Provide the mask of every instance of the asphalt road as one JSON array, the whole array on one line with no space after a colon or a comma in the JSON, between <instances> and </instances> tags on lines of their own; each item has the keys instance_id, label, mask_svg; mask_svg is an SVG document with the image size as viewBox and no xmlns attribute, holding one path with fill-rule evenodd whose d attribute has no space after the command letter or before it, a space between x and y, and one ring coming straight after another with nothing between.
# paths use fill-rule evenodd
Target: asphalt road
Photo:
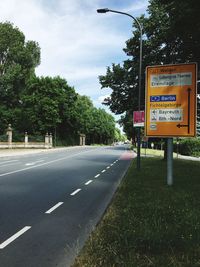
<instances>
[{"instance_id":1,"label":"asphalt road","mask_svg":"<svg viewBox=\"0 0 200 267\"><path fill-rule=\"evenodd\" d=\"M82 147L56 151L2 158L0 160L0 266L5 267L65 267L70 266L89 234L101 217L110 201L121 179L125 173L129 165L133 155L126 151L126 146L118 146L114 147Z\"/></svg>"}]
</instances>

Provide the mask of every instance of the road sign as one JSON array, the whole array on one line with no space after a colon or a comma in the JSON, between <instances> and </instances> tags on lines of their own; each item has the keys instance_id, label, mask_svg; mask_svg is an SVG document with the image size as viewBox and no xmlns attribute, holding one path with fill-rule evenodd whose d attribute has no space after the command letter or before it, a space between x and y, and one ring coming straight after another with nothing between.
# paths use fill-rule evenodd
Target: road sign
<instances>
[{"instance_id":1,"label":"road sign","mask_svg":"<svg viewBox=\"0 0 200 267\"><path fill-rule=\"evenodd\" d=\"M133 126L136 127L144 127L145 115L144 111L134 111L133 114Z\"/></svg>"},{"instance_id":2,"label":"road sign","mask_svg":"<svg viewBox=\"0 0 200 267\"><path fill-rule=\"evenodd\" d=\"M196 95L197 67L196 63L191 63L187 64L166 65L156 66L150 66L146 68L146 109L145 132L146 136L159 137L176 137L180 136L191 137L196 135Z\"/></svg>"}]
</instances>

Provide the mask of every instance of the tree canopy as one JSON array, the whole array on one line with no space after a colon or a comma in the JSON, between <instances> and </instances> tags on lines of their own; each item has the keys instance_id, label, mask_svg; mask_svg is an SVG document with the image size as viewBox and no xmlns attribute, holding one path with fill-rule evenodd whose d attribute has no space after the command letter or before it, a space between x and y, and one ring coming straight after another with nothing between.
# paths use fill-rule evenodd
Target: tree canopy
<instances>
[{"instance_id":1,"label":"tree canopy","mask_svg":"<svg viewBox=\"0 0 200 267\"><path fill-rule=\"evenodd\" d=\"M88 144L93 143L111 143L115 137L115 122L113 117L102 109L98 109L94 107L90 99L86 96L80 96L73 87L69 86L66 80L60 77L37 77L35 73L35 69L40 63L40 47L35 41L25 41L25 36L18 28L13 26L9 21L5 23L0 23L0 122L1 126L0 131L3 135L9 123L19 135L25 132L34 135L43 135L47 132L52 133L57 139L57 144L78 144L80 133L86 134L86 141Z\"/></svg>"},{"instance_id":2,"label":"tree canopy","mask_svg":"<svg viewBox=\"0 0 200 267\"><path fill-rule=\"evenodd\" d=\"M200 21L197 16L200 12L200 6L197 0L188 1L186 0L181 1L175 0L150 0L148 8L148 17L142 16L138 18L138 19L143 26L143 58L142 62L143 66L141 103L142 110L144 107L145 67L151 65L155 65L179 63L194 62L200 63L200 35L198 30L200 26ZM99 77L99 80L102 88L111 88L112 92L110 97L104 100L104 104L110 107L111 110L116 114L123 114L121 121L125 131L130 138L132 134L132 112L138 109L138 80L139 58L139 32L134 21L133 26L133 37L126 41L126 46L123 50L129 58L121 64L112 64L112 66L107 68L106 74Z\"/></svg>"},{"instance_id":3,"label":"tree canopy","mask_svg":"<svg viewBox=\"0 0 200 267\"><path fill-rule=\"evenodd\" d=\"M26 86L30 78L34 73L35 68L40 62L40 50L39 46L36 42L30 41L25 42L25 36L19 29L14 27L11 23L8 22L4 23L0 23L0 104L0 123L3 128L9 123L15 124L21 108L22 104L22 96L26 88Z\"/></svg>"}]
</instances>

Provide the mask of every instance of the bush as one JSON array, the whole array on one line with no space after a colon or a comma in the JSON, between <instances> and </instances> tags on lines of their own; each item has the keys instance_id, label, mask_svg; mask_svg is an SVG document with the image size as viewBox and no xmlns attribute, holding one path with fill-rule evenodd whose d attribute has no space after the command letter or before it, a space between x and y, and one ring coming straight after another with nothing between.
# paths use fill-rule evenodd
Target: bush
<instances>
[{"instance_id":1,"label":"bush","mask_svg":"<svg viewBox=\"0 0 200 267\"><path fill-rule=\"evenodd\" d=\"M186 139L181 139L179 142L179 143L178 147L179 146L178 150L180 154L184 155L193 156L200 156L200 138L184 138ZM176 147L175 145L174 147Z\"/></svg>"}]
</instances>

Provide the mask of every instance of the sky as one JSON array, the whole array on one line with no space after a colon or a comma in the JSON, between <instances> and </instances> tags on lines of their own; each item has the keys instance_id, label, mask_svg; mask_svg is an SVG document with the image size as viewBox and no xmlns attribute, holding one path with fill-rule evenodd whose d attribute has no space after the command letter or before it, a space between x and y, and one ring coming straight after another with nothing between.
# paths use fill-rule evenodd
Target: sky
<instances>
[{"instance_id":1,"label":"sky","mask_svg":"<svg viewBox=\"0 0 200 267\"><path fill-rule=\"evenodd\" d=\"M125 43L132 35L132 22L130 17L113 13L99 14L95 11L99 8L107 8L124 12L129 13L135 17L145 13L148 5L148 0L19 0L0 0L0 16L1 22L10 21L23 32L27 40L37 41L41 49L41 63L36 69L37 76L59 76L66 79L69 85L74 87L77 93L90 97L96 107L104 108L108 111L107 107L101 104L104 98L111 93L111 89L101 89L98 77L106 74L106 68L114 63L121 63L128 58L123 51Z\"/></svg>"}]
</instances>

